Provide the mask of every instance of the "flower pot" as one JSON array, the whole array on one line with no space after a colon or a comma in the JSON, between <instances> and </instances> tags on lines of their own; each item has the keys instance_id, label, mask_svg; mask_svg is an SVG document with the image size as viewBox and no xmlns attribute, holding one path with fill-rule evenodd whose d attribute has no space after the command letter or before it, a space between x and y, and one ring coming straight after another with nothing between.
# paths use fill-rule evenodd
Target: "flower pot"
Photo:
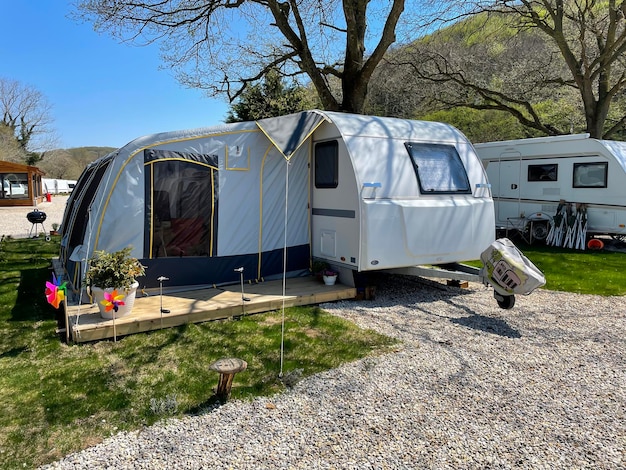
<instances>
[{"instance_id":1,"label":"flower pot","mask_svg":"<svg viewBox=\"0 0 626 470\"><path fill-rule=\"evenodd\" d=\"M334 285L337 279L337 275L330 276L324 275L323 278L325 285Z\"/></svg>"},{"instance_id":2,"label":"flower pot","mask_svg":"<svg viewBox=\"0 0 626 470\"><path fill-rule=\"evenodd\" d=\"M135 300L137 289L140 283L134 282L129 289L119 288L110 288L102 289L96 286L91 286L91 290L93 298L99 309L101 317L107 319L119 318L130 314L132 308ZM115 289L119 295L124 295L123 301L125 305L119 305L117 313L112 309L106 312L106 305L101 302L104 300L104 293L107 292L111 293Z\"/></svg>"}]
</instances>

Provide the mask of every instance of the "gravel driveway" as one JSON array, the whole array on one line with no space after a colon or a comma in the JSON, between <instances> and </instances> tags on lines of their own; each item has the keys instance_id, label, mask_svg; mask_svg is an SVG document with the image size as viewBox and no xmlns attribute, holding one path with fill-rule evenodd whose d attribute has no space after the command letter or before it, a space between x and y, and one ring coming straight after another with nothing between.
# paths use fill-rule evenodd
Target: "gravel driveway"
<instances>
[{"instance_id":1,"label":"gravel driveway","mask_svg":"<svg viewBox=\"0 0 626 470\"><path fill-rule=\"evenodd\" d=\"M345 301L322 305L327 311L403 341L395 352L357 361L301 381L281 395L247 402L233 401L201 415L166 421L136 432L116 434L100 444L56 462L46 468L79 469L113 468L174 469L297 469L622 469L626 468L626 298L571 294L540 290L526 297L519 297L513 310L499 310L489 289L474 283L467 289L458 289L427 281L391 276L381 277L375 301ZM1 208L0 235L27 237L32 226L25 216L35 207ZM54 196L51 203L40 203L37 208L47 213L45 228L50 231L52 222L60 223L68 196Z\"/></svg>"},{"instance_id":2,"label":"gravel driveway","mask_svg":"<svg viewBox=\"0 0 626 470\"><path fill-rule=\"evenodd\" d=\"M475 283L465 290L430 282L389 276L379 283L376 301L345 301L322 305L328 311L403 341L395 352L360 360L300 381L285 393L248 402L233 401L201 415L166 421L139 431L116 434L98 445L69 456L48 468L73 469L115 468L142 469L524 469L626 469L626 310L623 297L601 297L539 290L527 297L518 297L515 309L504 311L496 306L491 290Z\"/></svg>"},{"instance_id":3,"label":"gravel driveway","mask_svg":"<svg viewBox=\"0 0 626 470\"><path fill-rule=\"evenodd\" d=\"M43 224L47 233L52 229L52 223L56 223L61 224L67 201L70 196L64 195L52 195L52 202L46 202L40 203L36 206L8 207L0 207L0 236L5 235L10 235L16 238L24 238L28 237L33 226L27 219L27 214L35 209L46 213L46 219ZM37 224L36 231L41 231L41 226ZM35 230L33 230L33 235L35 234Z\"/></svg>"}]
</instances>

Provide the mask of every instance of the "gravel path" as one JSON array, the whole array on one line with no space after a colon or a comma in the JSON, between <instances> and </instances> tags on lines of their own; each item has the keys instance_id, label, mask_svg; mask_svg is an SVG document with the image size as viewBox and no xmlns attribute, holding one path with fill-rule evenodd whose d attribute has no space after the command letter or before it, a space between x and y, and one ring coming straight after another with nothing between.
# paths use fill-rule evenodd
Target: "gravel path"
<instances>
[{"instance_id":1,"label":"gravel path","mask_svg":"<svg viewBox=\"0 0 626 470\"><path fill-rule=\"evenodd\" d=\"M10 235L15 238L24 238L28 237L33 226L27 219L27 214L36 209L46 213L46 219L44 222L44 228L48 233L52 228L52 223L56 223L61 224L67 200L70 197L66 195L52 195L52 202L44 202L40 203L36 206L6 207L0 207L0 236L6 236ZM40 225L37 225L36 231L42 231ZM33 230L33 235L35 234L35 230Z\"/></svg>"},{"instance_id":2,"label":"gravel path","mask_svg":"<svg viewBox=\"0 0 626 470\"><path fill-rule=\"evenodd\" d=\"M585 296L539 290L528 297L518 297L515 309L504 311L497 307L490 290L475 283L463 290L429 282L388 276L379 285L375 301L346 301L323 305L325 309L365 327L399 338L402 342L395 352L358 361L303 380L281 395L247 402L232 401L205 414L166 421L136 432L121 433L45 468L72 469L117 468L140 469L223 469L488 469L626 469L626 338L626 308L623 297Z\"/></svg>"}]
</instances>

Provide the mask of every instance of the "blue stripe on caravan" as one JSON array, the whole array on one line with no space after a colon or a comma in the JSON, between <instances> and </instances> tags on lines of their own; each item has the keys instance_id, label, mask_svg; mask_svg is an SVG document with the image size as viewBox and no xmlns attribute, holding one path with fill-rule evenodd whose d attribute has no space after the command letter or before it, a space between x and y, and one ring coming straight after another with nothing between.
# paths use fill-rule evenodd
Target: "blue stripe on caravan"
<instances>
[{"instance_id":1,"label":"blue stripe on caravan","mask_svg":"<svg viewBox=\"0 0 626 470\"><path fill-rule=\"evenodd\" d=\"M354 210L325 209L319 208L313 208L312 213L313 215L322 216L334 217L341 218L355 218L356 214Z\"/></svg>"}]
</instances>

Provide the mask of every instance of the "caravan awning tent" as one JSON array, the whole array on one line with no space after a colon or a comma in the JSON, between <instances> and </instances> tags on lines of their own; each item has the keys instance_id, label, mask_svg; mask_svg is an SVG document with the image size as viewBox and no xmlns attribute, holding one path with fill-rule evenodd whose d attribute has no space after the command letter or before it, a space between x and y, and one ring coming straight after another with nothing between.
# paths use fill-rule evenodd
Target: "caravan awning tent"
<instances>
[{"instance_id":1,"label":"caravan awning tent","mask_svg":"<svg viewBox=\"0 0 626 470\"><path fill-rule=\"evenodd\" d=\"M86 260L96 250L115 251L132 245L133 253L149 268L145 286L155 285L156 276L165 275L172 279L171 285L219 284L239 280L232 267L243 267L257 280L283 272L283 247L287 246L287 270L308 270L310 256L308 214L308 154L307 139L325 118L321 113L309 112L251 123L240 123L190 131L170 132L143 137L92 163L81 176L69 200L62 229L63 239L62 258L75 286L80 285ZM286 192L287 170L289 187Z\"/></svg>"},{"instance_id":2,"label":"caravan awning tent","mask_svg":"<svg viewBox=\"0 0 626 470\"><path fill-rule=\"evenodd\" d=\"M193 130L162 133L141 138L90 164L81 176L69 200L64 220L61 258L74 285L79 286L87 261L95 250L116 251L129 246L148 269L141 286L155 287L159 276L169 277L168 286L220 284L239 281L236 268L244 267L247 280L263 280L288 272L294 274L308 270L312 256L323 258L350 272L476 259L494 239L493 203L483 168L469 141L454 127L441 123L317 111L309 111L280 117Z\"/></svg>"}]
</instances>

